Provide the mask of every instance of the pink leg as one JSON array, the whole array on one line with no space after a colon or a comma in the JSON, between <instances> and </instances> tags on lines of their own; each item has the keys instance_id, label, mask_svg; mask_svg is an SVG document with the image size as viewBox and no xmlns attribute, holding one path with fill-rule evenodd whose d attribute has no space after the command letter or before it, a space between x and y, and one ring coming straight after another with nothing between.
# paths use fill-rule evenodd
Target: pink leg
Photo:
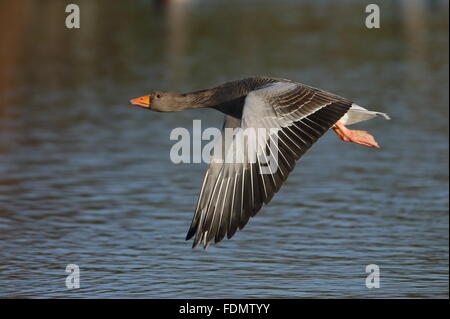
<instances>
[{"instance_id":1,"label":"pink leg","mask_svg":"<svg viewBox=\"0 0 450 319\"><path fill-rule=\"evenodd\" d=\"M365 131L351 130L347 128L338 120L333 128L336 133L343 141L347 142L351 142L375 148L380 148L380 147L372 135Z\"/></svg>"}]
</instances>

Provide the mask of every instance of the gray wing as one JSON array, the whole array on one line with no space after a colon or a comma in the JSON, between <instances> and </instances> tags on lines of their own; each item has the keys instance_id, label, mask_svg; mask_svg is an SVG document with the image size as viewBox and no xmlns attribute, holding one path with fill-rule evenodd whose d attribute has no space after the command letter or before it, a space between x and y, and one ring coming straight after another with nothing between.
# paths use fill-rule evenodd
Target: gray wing
<instances>
[{"instance_id":1,"label":"gray wing","mask_svg":"<svg viewBox=\"0 0 450 319\"><path fill-rule=\"evenodd\" d=\"M277 82L266 85L251 92L246 97L241 120L226 115L224 128L258 128L271 129L263 143L258 143L254 149L256 161L251 161L249 153L239 163L226 163L225 155L240 153L240 148L249 146L244 143L240 143L235 139L226 142L223 134L220 143L223 151L214 155L205 175L194 216L186 238L188 240L194 236L193 248L202 242L206 249L211 241L219 242L226 236L230 239L237 230L244 228L250 218L256 215L264 203L268 204L293 169L297 160L330 128L346 113L351 106L352 102L332 94L297 83L289 82ZM268 169L262 164L271 155L276 155L276 169Z\"/></svg>"}]
</instances>

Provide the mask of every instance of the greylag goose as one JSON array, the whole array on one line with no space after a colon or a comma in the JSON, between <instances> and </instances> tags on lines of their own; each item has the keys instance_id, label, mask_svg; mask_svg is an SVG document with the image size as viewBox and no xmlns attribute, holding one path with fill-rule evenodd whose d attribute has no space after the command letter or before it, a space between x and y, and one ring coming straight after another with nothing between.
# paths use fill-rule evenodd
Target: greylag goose
<instances>
[{"instance_id":1,"label":"greylag goose","mask_svg":"<svg viewBox=\"0 0 450 319\"><path fill-rule=\"evenodd\" d=\"M244 228L250 217L255 216L264 204L268 204L293 169L298 159L331 127L343 141L355 143L375 148L380 148L373 136L366 131L350 130L345 126L377 117L390 119L385 113L370 111L355 104L349 100L319 89L284 79L265 77L253 77L240 80L232 81L210 89L183 94L159 91L130 100L130 104L156 111L167 112L198 108L213 108L225 114L224 129L268 128L272 129L265 140L265 144L252 149L257 153L257 160L250 161L250 154L242 160L231 163L223 159L231 153L239 153L238 141L221 138L221 152L214 152L204 178L195 212L185 240L194 237L193 248L201 242L206 249L212 241L219 242L226 236L230 239L238 229ZM273 150L267 151L269 142L276 137L277 168L264 173L260 162L261 154L270 154Z\"/></svg>"}]
</instances>

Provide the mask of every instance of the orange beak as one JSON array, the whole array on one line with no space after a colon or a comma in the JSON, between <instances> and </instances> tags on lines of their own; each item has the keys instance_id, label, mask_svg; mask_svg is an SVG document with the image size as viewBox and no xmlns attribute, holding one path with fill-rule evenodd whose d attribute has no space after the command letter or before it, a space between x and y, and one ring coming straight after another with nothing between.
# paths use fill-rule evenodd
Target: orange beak
<instances>
[{"instance_id":1,"label":"orange beak","mask_svg":"<svg viewBox=\"0 0 450 319\"><path fill-rule=\"evenodd\" d=\"M130 100L130 104L137 106L149 108L150 106L150 99L149 95L145 95L147 96L144 96L136 98Z\"/></svg>"}]
</instances>

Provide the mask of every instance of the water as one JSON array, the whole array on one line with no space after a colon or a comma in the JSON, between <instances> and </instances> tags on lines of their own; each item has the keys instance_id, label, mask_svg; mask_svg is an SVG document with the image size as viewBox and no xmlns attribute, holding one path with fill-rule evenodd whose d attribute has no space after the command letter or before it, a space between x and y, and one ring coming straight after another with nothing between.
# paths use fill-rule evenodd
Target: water
<instances>
[{"instance_id":1,"label":"water","mask_svg":"<svg viewBox=\"0 0 450 319\"><path fill-rule=\"evenodd\" d=\"M449 182L448 123L448 4L444 1L399 1L383 4L381 29L365 29L365 2L277 1L263 2L196 1L165 6L143 1L130 4L120 1L77 1L81 9L81 30L69 30L64 27L64 3L59 1L0 2L0 247L0 297L172 297L187 298L210 297L335 297L392 298L427 297L448 298ZM392 121L375 120L354 126L373 132L383 149L375 150L342 142L330 131L300 161L281 191L240 233L207 250L191 249L191 242L185 242L206 164L172 164L169 159L171 130L176 127L192 128L192 119L202 119L202 127L221 126L222 115L212 110L162 114L128 106L127 100L158 89L184 91L200 89L250 75L271 75L303 82L355 100L358 104L391 114ZM81 267L81 289L66 289L66 265L74 263ZM381 270L380 289L366 289L366 265L377 264Z\"/></svg>"}]
</instances>

